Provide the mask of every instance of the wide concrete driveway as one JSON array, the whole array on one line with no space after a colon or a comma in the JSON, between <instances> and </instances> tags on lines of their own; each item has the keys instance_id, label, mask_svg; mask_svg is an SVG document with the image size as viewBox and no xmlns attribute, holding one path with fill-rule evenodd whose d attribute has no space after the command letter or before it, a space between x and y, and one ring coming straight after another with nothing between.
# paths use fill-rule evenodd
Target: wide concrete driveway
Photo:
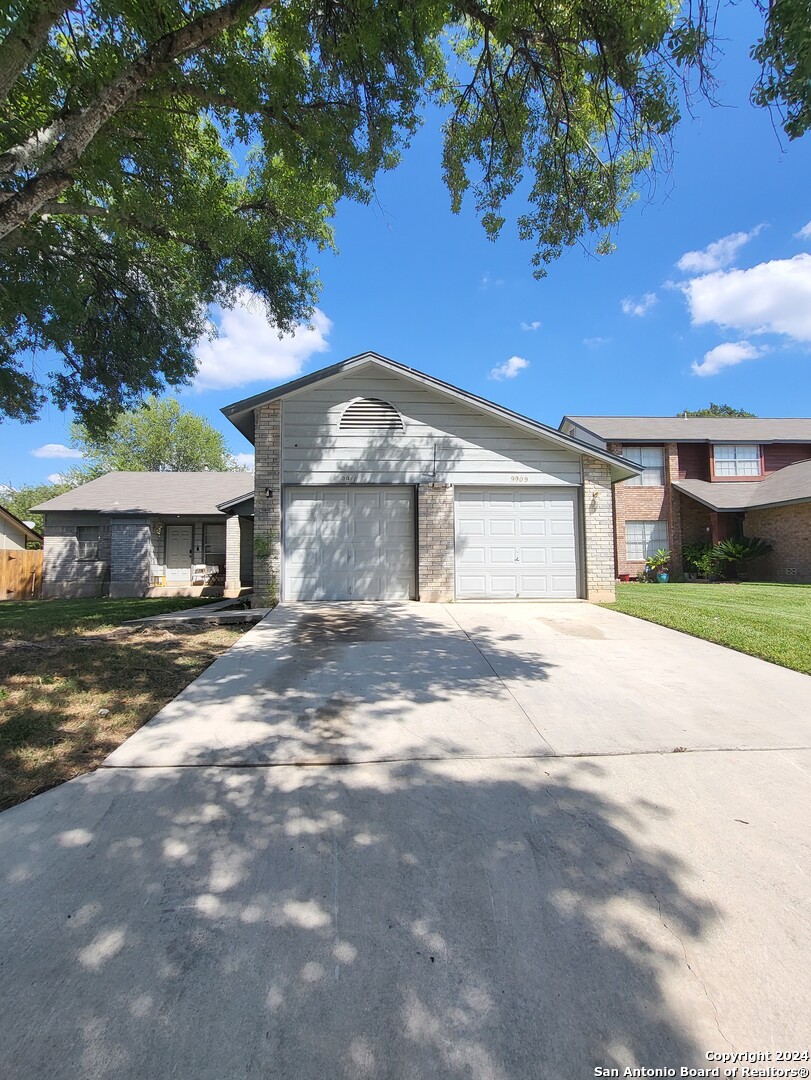
<instances>
[{"instance_id":1,"label":"wide concrete driveway","mask_svg":"<svg viewBox=\"0 0 811 1080\"><path fill-rule=\"evenodd\" d=\"M709 1068L711 1055L808 1049L811 933L811 679L622 615L581 604L298 605L279 608L92 774L0 815L0 971L6 1005L0 1023L0 1061L13 1077L236 1079L243 1077L459 1077L489 1080L592 1077L597 1067Z\"/></svg>"},{"instance_id":2,"label":"wide concrete driveway","mask_svg":"<svg viewBox=\"0 0 811 1080\"><path fill-rule=\"evenodd\" d=\"M109 766L255 765L616 754L678 750L791 748L809 745L810 678L663 628L586 604L481 604L443 605L285 605L246 636L163 711L108 758Z\"/></svg>"}]
</instances>

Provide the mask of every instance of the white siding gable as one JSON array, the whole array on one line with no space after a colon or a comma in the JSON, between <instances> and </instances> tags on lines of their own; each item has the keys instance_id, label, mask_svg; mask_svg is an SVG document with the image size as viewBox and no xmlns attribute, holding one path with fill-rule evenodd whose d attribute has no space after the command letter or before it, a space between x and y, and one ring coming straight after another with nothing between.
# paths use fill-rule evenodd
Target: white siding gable
<instances>
[{"instance_id":1,"label":"white siding gable","mask_svg":"<svg viewBox=\"0 0 811 1080\"><path fill-rule=\"evenodd\" d=\"M307 387L282 399L282 481L289 484L390 483L416 484L434 481L458 484L493 484L522 482L531 485L579 485L581 481L580 456L508 422L370 363L337 378ZM340 419L346 407L357 398L374 398L390 403L402 416L404 431L367 434L340 430Z\"/></svg>"}]
</instances>

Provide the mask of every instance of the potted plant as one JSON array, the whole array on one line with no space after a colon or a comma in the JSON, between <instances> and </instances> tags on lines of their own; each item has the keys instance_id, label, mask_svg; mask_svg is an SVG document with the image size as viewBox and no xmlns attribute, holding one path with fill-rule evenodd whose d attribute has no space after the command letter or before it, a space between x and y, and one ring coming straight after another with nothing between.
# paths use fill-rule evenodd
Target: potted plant
<instances>
[{"instance_id":1,"label":"potted plant","mask_svg":"<svg viewBox=\"0 0 811 1080\"><path fill-rule=\"evenodd\" d=\"M646 567L648 572L660 583L665 583L669 582L669 564L671 556L669 551L663 549L659 549L651 556L646 561Z\"/></svg>"}]
</instances>

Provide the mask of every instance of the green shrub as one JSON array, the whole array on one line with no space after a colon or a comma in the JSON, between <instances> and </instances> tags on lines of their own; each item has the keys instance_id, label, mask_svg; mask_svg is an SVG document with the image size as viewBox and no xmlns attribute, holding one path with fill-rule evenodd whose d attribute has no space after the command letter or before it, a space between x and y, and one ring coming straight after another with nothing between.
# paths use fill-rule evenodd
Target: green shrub
<instances>
[{"instance_id":1,"label":"green shrub","mask_svg":"<svg viewBox=\"0 0 811 1080\"><path fill-rule=\"evenodd\" d=\"M737 578L743 565L747 562L763 557L772 551L772 545L767 541L757 538L729 538L718 543L710 550L710 557L714 565L725 578L732 579Z\"/></svg>"},{"instance_id":2,"label":"green shrub","mask_svg":"<svg viewBox=\"0 0 811 1080\"><path fill-rule=\"evenodd\" d=\"M712 545L708 543L683 544L682 551L683 564L686 571L704 577L710 576L713 572L714 563L711 557Z\"/></svg>"}]
</instances>

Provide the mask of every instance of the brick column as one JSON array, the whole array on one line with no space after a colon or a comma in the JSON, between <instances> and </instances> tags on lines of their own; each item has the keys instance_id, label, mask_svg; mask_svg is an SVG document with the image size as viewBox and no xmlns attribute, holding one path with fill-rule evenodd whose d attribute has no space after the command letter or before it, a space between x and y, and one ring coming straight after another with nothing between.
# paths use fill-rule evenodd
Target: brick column
<instances>
[{"instance_id":1,"label":"brick column","mask_svg":"<svg viewBox=\"0 0 811 1080\"><path fill-rule=\"evenodd\" d=\"M150 571L152 552L150 522L145 520L113 520L111 530L110 597L144 596L150 584Z\"/></svg>"},{"instance_id":2,"label":"brick column","mask_svg":"<svg viewBox=\"0 0 811 1080\"><path fill-rule=\"evenodd\" d=\"M418 596L422 602L446 602L454 599L454 497L452 485L440 483L419 484L418 491Z\"/></svg>"},{"instance_id":3,"label":"brick column","mask_svg":"<svg viewBox=\"0 0 811 1080\"><path fill-rule=\"evenodd\" d=\"M586 598L591 602L612 602L615 598L615 566L612 486L608 464L595 459L583 456L583 487L586 578Z\"/></svg>"},{"instance_id":4,"label":"brick column","mask_svg":"<svg viewBox=\"0 0 811 1080\"><path fill-rule=\"evenodd\" d=\"M281 483L281 402L273 401L256 410L255 417L255 482L254 505L254 560L253 607L273 606L280 599L281 559L282 496Z\"/></svg>"},{"instance_id":5,"label":"brick column","mask_svg":"<svg viewBox=\"0 0 811 1080\"><path fill-rule=\"evenodd\" d=\"M679 479L679 467L678 444L673 443L665 445L665 481L666 485L665 504L667 514L669 531L669 549L671 554L670 567L671 574L681 575L683 571L681 510L680 495L679 491L672 486L673 481Z\"/></svg>"},{"instance_id":6,"label":"brick column","mask_svg":"<svg viewBox=\"0 0 811 1080\"><path fill-rule=\"evenodd\" d=\"M226 519L225 528L225 573L224 596L238 596L241 588L240 569L240 562L241 530L239 517L235 513Z\"/></svg>"}]
</instances>

